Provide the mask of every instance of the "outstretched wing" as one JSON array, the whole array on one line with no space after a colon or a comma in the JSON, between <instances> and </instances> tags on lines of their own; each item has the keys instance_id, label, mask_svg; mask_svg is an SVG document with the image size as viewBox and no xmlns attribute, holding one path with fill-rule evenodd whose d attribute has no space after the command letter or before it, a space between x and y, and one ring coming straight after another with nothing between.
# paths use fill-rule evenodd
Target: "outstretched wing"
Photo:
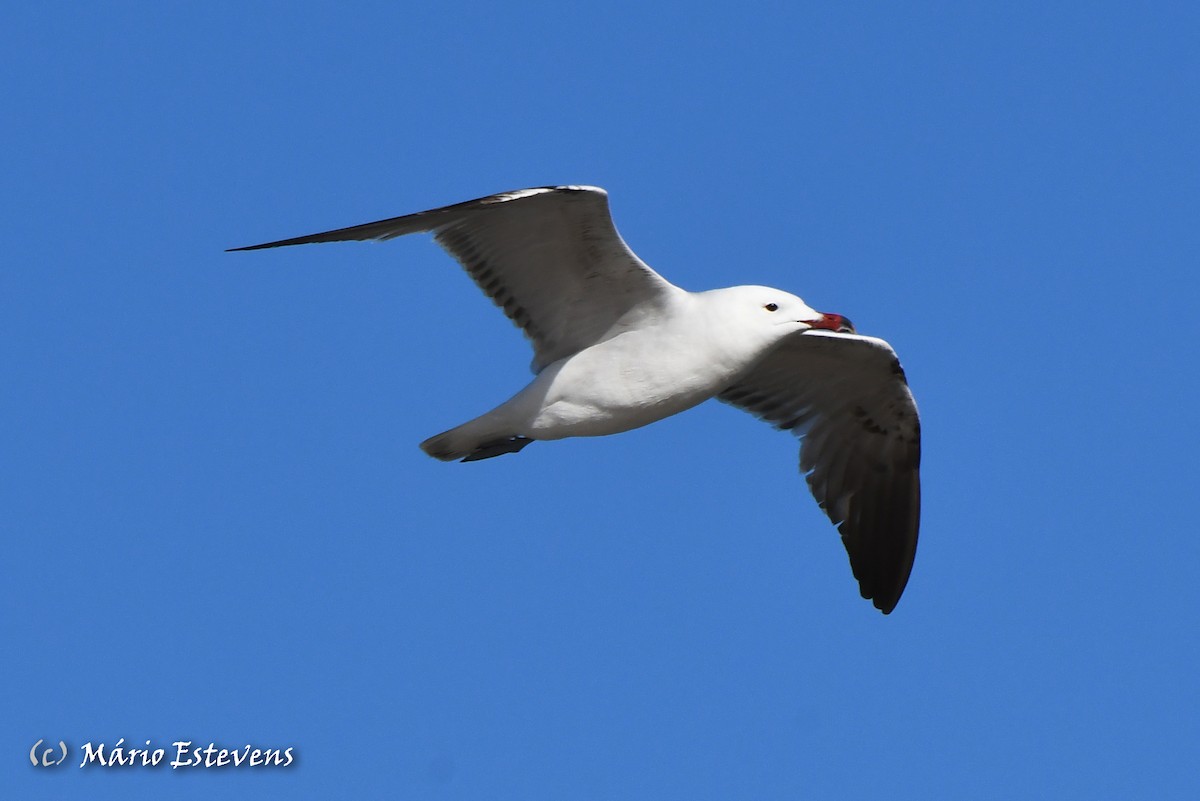
<instances>
[{"instance_id":1,"label":"outstretched wing","mask_svg":"<svg viewBox=\"0 0 1200 801\"><path fill-rule=\"evenodd\" d=\"M920 517L920 426L917 408L896 355L888 343L876 338L819 331L807 331L791 336L718 398L801 437L800 466L818 503L839 529L862 595L887 615L896 606L909 578L915 555Z\"/></svg>"},{"instance_id":2,"label":"outstretched wing","mask_svg":"<svg viewBox=\"0 0 1200 801\"><path fill-rule=\"evenodd\" d=\"M605 190L593 187L564 186L517 190L405 216L233 250L249 250L301 244L355 240L385 240L413 233L432 232L439 244L455 257L480 287L533 342L535 371L600 341L627 315L652 314L680 291L641 261L623 242L611 219Z\"/></svg>"}]
</instances>

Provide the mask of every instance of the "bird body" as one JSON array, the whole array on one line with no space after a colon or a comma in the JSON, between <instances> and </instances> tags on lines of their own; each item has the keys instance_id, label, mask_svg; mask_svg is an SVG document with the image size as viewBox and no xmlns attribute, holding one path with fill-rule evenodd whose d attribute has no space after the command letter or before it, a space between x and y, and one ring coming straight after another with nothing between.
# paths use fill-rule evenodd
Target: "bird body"
<instances>
[{"instance_id":1,"label":"bird body","mask_svg":"<svg viewBox=\"0 0 1200 801\"><path fill-rule=\"evenodd\" d=\"M462 459L493 442L519 437L535 440L552 440L576 436L601 436L628 431L679 413L715 396L774 346L777 340L807 324L764 312L763 306L773 302L810 319L821 317L793 295L763 287L737 287L700 293L682 291L652 319L639 319L637 326L619 322L599 342L543 368L529 385L496 409L421 444L426 453L444 460Z\"/></svg>"},{"instance_id":2,"label":"bird body","mask_svg":"<svg viewBox=\"0 0 1200 801\"><path fill-rule=\"evenodd\" d=\"M802 437L800 465L819 504L839 527L863 595L888 614L906 585L914 557L919 523L919 423L916 408L895 354L884 340L860 336L843 316L818 312L793 294L763 286L741 286L691 293L666 281L642 262L621 240L609 216L606 192L593 187L546 187L503 193L430 211L236 250L344 240L384 239L430 231L532 341L535 377L524 389L489 412L420 443L423 450L438 459L472 461L519 451L533 441L613 434L644 426L716 397Z\"/></svg>"}]
</instances>

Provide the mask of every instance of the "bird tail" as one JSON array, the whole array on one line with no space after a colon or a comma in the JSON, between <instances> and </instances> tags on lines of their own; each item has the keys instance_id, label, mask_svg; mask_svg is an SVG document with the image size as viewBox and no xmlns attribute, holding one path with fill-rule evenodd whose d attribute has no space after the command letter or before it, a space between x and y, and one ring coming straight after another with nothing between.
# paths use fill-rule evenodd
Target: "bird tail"
<instances>
[{"instance_id":1,"label":"bird tail","mask_svg":"<svg viewBox=\"0 0 1200 801\"><path fill-rule=\"evenodd\" d=\"M477 446L477 438L466 430L470 425L469 423L441 433L427 439L420 444L421 449L430 456L443 461L454 461L463 458L471 453Z\"/></svg>"},{"instance_id":2,"label":"bird tail","mask_svg":"<svg viewBox=\"0 0 1200 801\"><path fill-rule=\"evenodd\" d=\"M443 461L472 461L494 457L507 453L516 453L534 440L509 433L503 434L481 426L481 420L477 419L429 438L420 444L421 449L429 455Z\"/></svg>"}]
</instances>

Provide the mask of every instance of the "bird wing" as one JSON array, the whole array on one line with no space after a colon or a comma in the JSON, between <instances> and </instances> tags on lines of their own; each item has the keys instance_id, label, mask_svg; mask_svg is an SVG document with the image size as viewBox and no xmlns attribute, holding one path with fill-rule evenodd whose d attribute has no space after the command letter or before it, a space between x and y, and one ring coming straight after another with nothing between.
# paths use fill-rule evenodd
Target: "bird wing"
<instances>
[{"instance_id":1,"label":"bird wing","mask_svg":"<svg viewBox=\"0 0 1200 801\"><path fill-rule=\"evenodd\" d=\"M863 597L887 614L895 607L906 585L915 557L920 515L920 424L916 406L895 352L885 341L876 338L810 330L788 337L718 398L802 438L799 465L817 502L839 530Z\"/></svg>"},{"instance_id":2,"label":"bird wing","mask_svg":"<svg viewBox=\"0 0 1200 801\"><path fill-rule=\"evenodd\" d=\"M248 250L313 243L355 240L386 240L413 233L432 232L437 242L459 261L479 287L526 333L535 349L534 371L601 341L627 315L652 314L683 291L666 281L638 258L622 240L612 221L605 191L597 187L561 186L511 191L427 211L346 228L231 250Z\"/></svg>"}]
</instances>

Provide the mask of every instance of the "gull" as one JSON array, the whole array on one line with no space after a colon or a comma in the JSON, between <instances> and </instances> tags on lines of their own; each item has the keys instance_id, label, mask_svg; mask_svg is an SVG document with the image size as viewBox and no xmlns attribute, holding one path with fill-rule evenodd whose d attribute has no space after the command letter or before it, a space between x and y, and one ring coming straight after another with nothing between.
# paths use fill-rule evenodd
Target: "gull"
<instances>
[{"instance_id":1,"label":"gull","mask_svg":"<svg viewBox=\"0 0 1200 801\"><path fill-rule=\"evenodd\" d=\"M534 353L532 383L491 411L422 442L420 448L439 460L468 462L520 451L534 441L613 434L644 426L716 397L800 438L799 466L815 499L839 531L862 596L887 615L894 609L907 583L914 561L919 525L920 426L916 405L895 352L883 339L858 335L847 317L816 311L794 294L758 285L690 292L673 285L639 259L616 232L604 189L586 186L552 186L511 191L404 216L231 250L241 251L314 243L389 239L415 233L430 233L530 340Z\"/></svg>"}]
</instances>

